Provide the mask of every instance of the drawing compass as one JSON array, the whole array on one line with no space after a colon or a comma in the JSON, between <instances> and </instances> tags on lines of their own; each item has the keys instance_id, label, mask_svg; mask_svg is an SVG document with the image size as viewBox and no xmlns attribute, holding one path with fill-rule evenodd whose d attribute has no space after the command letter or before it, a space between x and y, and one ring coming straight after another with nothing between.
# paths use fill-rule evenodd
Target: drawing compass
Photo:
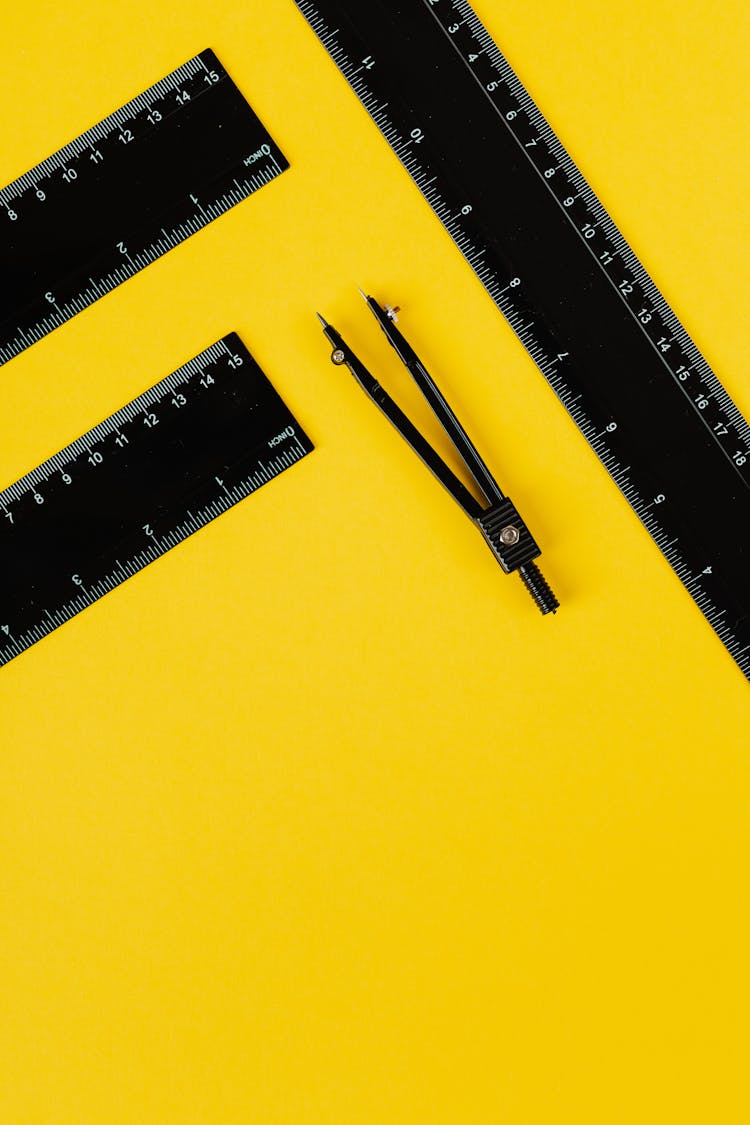
<instances>
[{"instance_id":1,"label":"drawing compass","mask_svg":"<svg viewBox=\"0 0 750 1125\"><path fill-rule=\"evenodd\" d=\"M334 365L347 367L362 388L480 531L497 561L506 574L518 573L542 614L556 613L559 603L534 561L542 552L515 505L503 492L431 375L397 326L396 308L382 308L375 299L362 293L370 310L427 401L456 450L482 496L481 503L466 487L378 382L334 328L318 313L324 332L333 349L331 358Z\"/></svg>"}]
</instances>

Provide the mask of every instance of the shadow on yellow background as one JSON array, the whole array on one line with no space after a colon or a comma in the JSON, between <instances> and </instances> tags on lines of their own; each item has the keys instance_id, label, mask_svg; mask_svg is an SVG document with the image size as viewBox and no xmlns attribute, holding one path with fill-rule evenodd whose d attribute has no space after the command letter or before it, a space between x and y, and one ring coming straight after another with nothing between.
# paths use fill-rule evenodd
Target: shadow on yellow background
<instances>
[{"instance_id":1,"label":"shadow on yellow background","mask_svg":"<svg viewBox=\"0 0 750 1125\"><path fill-rule=\"evenodd\" d=\"M516 1125L746 1122L749 785L748 686L291 3L96 3L4 5L0 182L6 183L203 48L211 45L291 161L291 171L2 369L0 384L0 486L5 486L229 330L238 330L317 446L310 457L3 670L0 683L0 1120L5 1125L172 1123ZM477 4L475 8L743 411L748 413L747 8L737 3ZM355 293L358 284L403 307L409 334L538 537L563 610L541 619L518 582L504 579L475 531L344 372L333 369L313 311L322 308L437 442L434 424Z\"/></svg>"}]
</instances>

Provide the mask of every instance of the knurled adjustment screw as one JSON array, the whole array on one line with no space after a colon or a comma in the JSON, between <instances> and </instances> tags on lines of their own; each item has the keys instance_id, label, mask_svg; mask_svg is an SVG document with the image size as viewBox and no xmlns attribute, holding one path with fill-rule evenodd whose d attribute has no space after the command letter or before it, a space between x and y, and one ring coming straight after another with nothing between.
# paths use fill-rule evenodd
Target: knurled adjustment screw
<instances>
[{"instance_id":1,"label":"knurled adjustment screw","mask_svg":"<svg viewBox=\"0 0 750 1125\"><path fill-rule=\"evenodd\" d=\"M341 349L337 349L333 351L331 358L333 363L337 365L342 365L345 361L346 357L345 352Z\"/></svg>"},{"instance_id":2,"label":"knurled adjustment screw","mask_svg":"<svg viewBox=\"0 0 750 1125\"><path fill-rule=\"evenodd\" d=\"M550 613L555 614L559 606L558 600L549 586L544 577L534 563L530 562L519 568L518 572L524 584L543 616Z\"/></svg>"}]
</instances>

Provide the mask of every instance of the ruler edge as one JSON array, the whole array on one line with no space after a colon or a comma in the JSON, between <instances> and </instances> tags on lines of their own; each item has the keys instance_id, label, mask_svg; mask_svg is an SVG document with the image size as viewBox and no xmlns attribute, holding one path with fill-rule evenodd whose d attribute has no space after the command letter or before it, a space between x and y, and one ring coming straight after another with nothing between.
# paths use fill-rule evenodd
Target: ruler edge
<instances>
[{"instance_id":1,"label":"ruler edge","mask_svg":"<svg viewBox=\"0 0 750 1125\"><path fill-rule=\"evenodd\" d=\"M256 471L228 494L203 509L199 517L179 523L162 541L135 556L138 565L123 567L116 577L109 576L69 601L53 616L46 611L47 621L26 633L0 653L0 668L4 667L42 640L116 589L247 498L264 485L275 479L315 450L315 444L298 421L294 413L245 343L237 331L231 331L118 409L5 489L0 490L0 509L5 507L5 497L14 490L23 491L19 486L48 479L49 473L34 481L37 475L50 466L57 472L63 456L74 449L79 456L95 443L86 444L86 439L100 433L110 436L116 427L115 422L130 413L137 414L136 406L151 405L205 369L199 366L206 359L213 363L223 355L231 354L226 344L233 339L240 344L287 411L294 424L296 443L292 453L277 454L265 464L264 469L274 468L273 473L256 483L254 477L263 475ZM156 394L162 388L164 394Z\"/></svg>"}]
</instances>

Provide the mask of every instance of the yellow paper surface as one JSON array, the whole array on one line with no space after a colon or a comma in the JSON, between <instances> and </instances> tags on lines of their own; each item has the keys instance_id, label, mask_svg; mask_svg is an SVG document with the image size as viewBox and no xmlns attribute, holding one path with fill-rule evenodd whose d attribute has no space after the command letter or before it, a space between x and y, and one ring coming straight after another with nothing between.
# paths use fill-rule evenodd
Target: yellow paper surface
<instances>
[{"instance_id":1,"label":"yellow paper surface","mask_svg":"<svg viewBox=\"0 0 750 1125\"><path fill-rule=\"evenodd\" d=\"M316 444L314 454L0 672L0 1121L5 1125L370 1125L745 1123L750 1113L747 1077L750 700L747 684L410 181L291 1L3 2L0 182L7 183L206 46L213 47L293 165L281 178L3 368L0 378L0 487L10 483L228 331L237 329ZM477 0L476 9L744 413L749 415L747 6L734 1L503 4ZM504 577L470 524L344 372L332 367L313 311L324 311L441 448L434 422L357 296L356 284L404 309L404 327L542 543L544 570L563 603L556 619L541 619L518 581Z\"/></svg>"}]
</instances>

